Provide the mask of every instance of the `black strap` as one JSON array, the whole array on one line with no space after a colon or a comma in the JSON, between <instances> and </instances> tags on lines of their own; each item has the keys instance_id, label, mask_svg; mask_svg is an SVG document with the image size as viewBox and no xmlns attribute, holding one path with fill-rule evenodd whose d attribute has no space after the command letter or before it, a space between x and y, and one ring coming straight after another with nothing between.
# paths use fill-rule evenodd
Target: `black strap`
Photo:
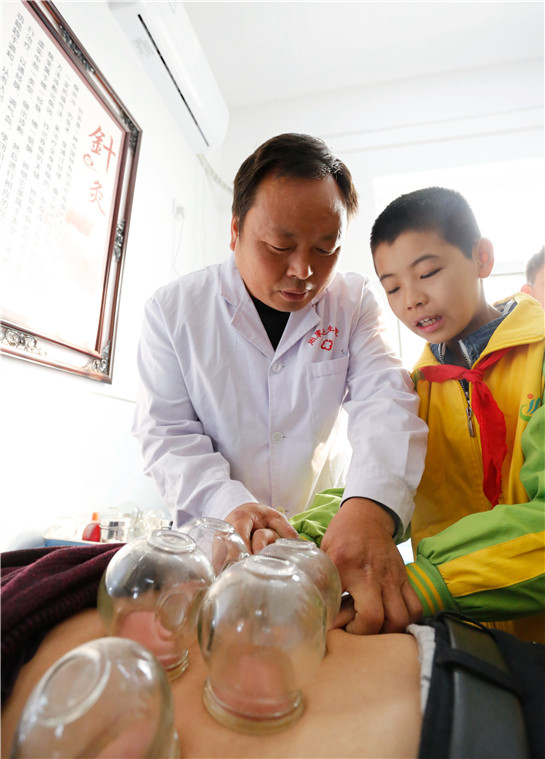
<instances>
[{"instance_id":1,"label":"black strap","mask_svg":"<svg viewBox=\"0 0 545 759\"><path fill-rule=\"evenodd\" d=\"M438 665L452 670L453 688L453 714L448 757L455 759L526 759L530 756L523 716L517 686L494 639L487 629L444 615L443 621L447 627L451 649L442 652L435 660Z\"/></svg>"}]
</instances>

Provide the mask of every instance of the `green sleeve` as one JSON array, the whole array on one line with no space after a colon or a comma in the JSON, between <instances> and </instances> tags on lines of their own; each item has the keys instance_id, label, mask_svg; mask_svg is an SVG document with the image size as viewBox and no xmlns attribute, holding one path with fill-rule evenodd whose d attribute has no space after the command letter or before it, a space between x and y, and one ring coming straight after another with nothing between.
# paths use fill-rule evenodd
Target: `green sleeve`
<instances>
[{"instance_id":1,"label":"green sleeve","mask_svg":"<svg viewBox=\"0 0 545 759\"><path fill-rule=\"evenodd\" d=\"M306 539L314 542L320 547L321 541L332 518L338 511L343 500L344 488L332 488L319 493L313 498L312 506L308 509L293 516L289 520L298 533L300 538ZM395 542L399 543L408 539L410 534L410 525L405 534L395 535ZM393 510L386 508L394 520L399 519Z\"/></svg>"},{"instance_id":2,"label":"green sleeve","mask_svg":"<svg viewBox=\"0 0 545 759\"><path fill-rule=\"evenodd\" d=\"M289 520L292 525L296 530L301 538L314 542L320 547L322 539L331 520L338 511L343 497L344 489L340 488L336 488L323 491L316 495L311 506L307 510L293 516Z\"/></svg>"},{"instance_id":3,"label":"green sleeve","mask_svg":"<svg viewBox=\"0 0 545 759\"><path fill-rule=\"evenodd\" d=\"M443 609L457 610L481 621L500 621L542 612L545 607L545 409L542 405L533 416L522 436L522 444L525 460L519 474L530 500L524 504L498 505L490 511L469 515L436 535L422 540L418 545L415 561L407 566L408 577L423 604L425 616Z\"/></svg>"}]
</instances>

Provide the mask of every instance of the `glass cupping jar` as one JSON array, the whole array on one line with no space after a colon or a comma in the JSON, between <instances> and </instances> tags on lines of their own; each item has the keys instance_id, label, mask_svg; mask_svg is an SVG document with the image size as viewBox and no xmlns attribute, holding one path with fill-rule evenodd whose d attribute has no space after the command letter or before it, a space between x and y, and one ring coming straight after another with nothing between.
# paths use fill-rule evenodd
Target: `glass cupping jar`
<instances>
[{"instance_id":1,"label":"glass cupping jar","mask_svg":"<svg viewBox=\"0 0 545 759\"><path fill-rule=\"evenodd\" d=\"M180 756L178 736L175 729L173 697L165 671L154 656L138 643L127 639L108 637L83 644L64 655L48 670L33 690L23 709L13 741L11 759L94 757L117 759L121 757L171 759Z\"/></svg>"},{"instance_id":2,"label":"glass cupping jar","mask_svg":"<svg viewBox=\"0 0 545 759\"><path fill-rule=\"evenodd\" d=\"M179 531L193 538L198 546L205 554L210 561L216 575L220 574L225 568L249 556L249 553L242 539L233 526L224 520L210 517L200 517L180 527Z\"/></svg>"},{"instance_id":3,"label":"glass cupping jar","mask_svg":"<svg viewBox=\"0 0 545 759\"><path fill-rule=\"evenodd\" d=\"M326 553L313 543L305 540L279 538L275 543L269 544L259 554L285 559L293 562L313 580L322 596L326 609L326 629L331 629L340 609L342 594L342 586L338 570Z\"/></svg>"},{"instance_id":4,"label":"glass cupping jar","mask_svg":"<svg viewBox=\"0 0 545 759\"><path fill-rule=\"evenodd\" d=\"M205 592L215 578L211 563L190 536L168 529L159 529L146 536L133 540L118 551L110 562L104 573L99 586L97 604L109 635L129 638L138 641L154 654L164 667L171 681L184 672L189 662L188 646L195 637L197 613Z\"/></svg>"},{"instance_id":5,"label":"glass cupping jar","mask_svg":"<svg viewBox=\"0 0 545 759\"><path fill-rule=\"evenodd\" d=\"M198 623L199 644L209 674L203 692L204 703L210 714L223 725L237 731L262 735L280 731L295 723L301 716L304 706L302 689L317 669L325 653L325 607L321 596L314 583L290 561L267 556L254 555L226 569L214 582L207 592L200 609Z\"/></svg>"}]
</instances>

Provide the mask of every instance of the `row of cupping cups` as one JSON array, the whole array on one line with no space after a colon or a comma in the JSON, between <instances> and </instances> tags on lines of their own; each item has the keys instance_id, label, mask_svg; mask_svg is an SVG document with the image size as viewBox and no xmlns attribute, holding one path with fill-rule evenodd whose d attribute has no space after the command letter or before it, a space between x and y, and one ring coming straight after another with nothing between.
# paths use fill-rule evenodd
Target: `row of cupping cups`
<instances>
[{"instance_id":1,"label":"row of cupping cups","mask_svg":"<svg viewBox=\"0 0 545 759\"><path fill-rule=\"evenodd\" d=\"M208 674L202 694L207 711L222 724L234 730L261 735L286 729L300 718L304 707L303 688L319 666L325 652L325 637L339 611L342 591L338 572L328 556L313 544L302 540L279 540L251 557L239 535L230 524L213 518L200 518L178 530L161 529L127 543L111 560L100 582L97 604L109 637L91 641L67 653L43 676L26 703L13 742L12 757L179 757L172 693L168 683L181 675L189 665L189 648L196 634Z\"/></svg>"}]
</instances>

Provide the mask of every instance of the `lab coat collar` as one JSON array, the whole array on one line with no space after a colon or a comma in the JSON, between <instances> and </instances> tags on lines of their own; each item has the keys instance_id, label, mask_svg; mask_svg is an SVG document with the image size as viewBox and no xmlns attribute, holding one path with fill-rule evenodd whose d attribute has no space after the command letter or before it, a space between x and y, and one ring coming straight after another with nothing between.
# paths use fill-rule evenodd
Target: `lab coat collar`
<instances>
[{"instance_id":1,"label":"lab coat collar","mask_svg":"<svg viewBox=\"0 0 545 759\"><path fill-rule=\"evenodd\" d=\"M322 293L305 308L291 314L277 349L274 350L264 327L236 266L233 253L229 258L220 265L220 277L221 295L234 309L231 324L240 334L270 360L274 357L278 358L285 353L319 323L320 319L315 307L325 293Z\"/></svg>"}]
</instances>

